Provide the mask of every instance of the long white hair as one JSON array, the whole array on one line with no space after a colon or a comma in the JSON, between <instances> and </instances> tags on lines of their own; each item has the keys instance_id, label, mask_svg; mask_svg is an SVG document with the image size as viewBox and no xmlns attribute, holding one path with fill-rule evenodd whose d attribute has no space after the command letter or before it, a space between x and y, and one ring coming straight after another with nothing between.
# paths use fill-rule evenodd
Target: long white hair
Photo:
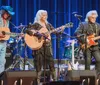
<instances>
[{"instance_id":1,"label":"long white hair","mask_svg":"<svg viewBox=\"0 0 100 85\"><path fill-rule=\"evenodd\" d=\"M45 10L39 10L36 14L36 15L34 19L34 23L38 23L41 24L41 21L40 20L42 16L42 13L46 13L47 14L47 11ZM46 25L48 22L46 19L45 21ZM49 16L47 16L47 17L48 17Z\"/></svg>"},{"instance_id":2,"label":"long white hair","mask_svg":"<svg viewBox=\"0 0 100 85\"><path fill-rule=\"evenodd\" d=\"M85 21L89 22L88 21L88 18L93 14L95 14L97 19L98 15L98 14L96 10L93 10L89 11L86 15Z\"/></svg>"}]
</instances>

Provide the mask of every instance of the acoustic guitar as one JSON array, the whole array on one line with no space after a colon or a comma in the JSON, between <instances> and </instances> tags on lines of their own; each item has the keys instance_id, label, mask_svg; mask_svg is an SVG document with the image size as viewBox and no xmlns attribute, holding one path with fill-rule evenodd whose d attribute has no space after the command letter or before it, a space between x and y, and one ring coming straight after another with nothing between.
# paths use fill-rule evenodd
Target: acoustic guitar
<instances>
[{"instance_id":1,"label":"acoustic guitar","mask_svg":"<svg viewBox=\"0 0 100 85\"><path fill-rule=\"evenodd\" d=\"M93 34L88 36L87 37L87 47L86 48L90 48L92 46L98 45L98 43L94 41L100 39L100 36L95 37L95 34ZM84 49L85 49L85 45L86 44L81 44L81 48Z\"/></svg>"},{"instance_id":2,"label":"acoustic guitar","mask_svg":"<svg viewBox=\"0 0 100 85\"><path fill-rule=\"evenodd\" d=\"M46 38L47 41L50 41L51 40L51 36L50 35L52 33L63 29L61 27L58 27L58 28L49 31L43 28L42 28L38 31L38 33L43 34L42 37L40 39L37 36L34 36L34 35L33 36L30 36L29 34L25 34L25 38L24 39L25 39L25 42L32 50L37 50L41 48L45 40L44 40L45 35L48 35L48 37ZM65 28L63 30L66 28L73 27L73 23L71 22L66 24L62 26ZM46 34L44 35L44 34ZM33 33L34 34L34 33Z\"/></svg>"},{"instance_id":3,"label":"acoustic guitar","mask_svg":"<svg viewBox=\"0 0 100 85\"><path fill-rule=\"evenodd\" d=\"M0 40L9 40L9 39L11 35L15 35L18 36L22 34L20 33L11 33L9 28L5 27L0 27L0 33L1 33L6 36L0 38Z\"/></svg>"}]
</instances>

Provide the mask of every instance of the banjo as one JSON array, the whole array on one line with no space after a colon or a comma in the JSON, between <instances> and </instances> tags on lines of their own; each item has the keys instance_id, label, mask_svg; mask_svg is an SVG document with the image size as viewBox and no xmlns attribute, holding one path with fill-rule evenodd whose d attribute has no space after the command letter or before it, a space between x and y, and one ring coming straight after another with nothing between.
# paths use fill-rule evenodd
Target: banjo
<instances>
[{"instance_id":1,"label":"banjo","mask_svg":"<svg viewBox=\"0 0 100 85\"><path fill-rule=\"evenodd\" d=\"M40 38L39 39L36 35L35 37L34 32L35 34L34 30L30 31L34 33L33 34L32 36L30 36L30 35L26 33L25 36L24 40L25 38L25 44L26 42L27 46L33 50L37 50L41 48L45 40L45 38L44 40L45 35L49 34L48 35L46 38L46 40L50 41L51 39L51 38L50 34L57 31L62 30L64 30L66 28L73 27L73 23L72 22L68 23L64 25L63 26L65 28L61 28L62 26L57 28L49 31L46 29L42 28L37 32L40 33L42 37Z\"/></svg>"}]
</instances>

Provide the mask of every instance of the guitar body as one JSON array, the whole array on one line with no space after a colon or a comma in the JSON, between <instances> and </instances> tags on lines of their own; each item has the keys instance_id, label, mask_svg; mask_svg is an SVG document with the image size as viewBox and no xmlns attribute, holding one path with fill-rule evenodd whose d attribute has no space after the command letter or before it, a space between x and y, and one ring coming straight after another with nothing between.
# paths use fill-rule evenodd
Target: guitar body
<instances>
[{"instance_id":1,"label":"guitar body","mask_svg":"<svg viewBox=\"0 0 100 85\"><path fill-rule=\"evenodd\" d=\"M89 48L89 47L97 45L98 43L95 42L95 34L88 36L87 39L88 40L87 43L87 48ZM85 44L82 44L81 47L85 49Z\"/></svg>"},{"instance_id":2,"label":"guitar body","mask_svg":"<svg viewBox=\"0 0 100 85\"><path fill-rule=\"evenodd\" d=\"M23 39L25 39L25 43L33 50L37 50L41 48L43 44L44 41L41 39L39 39L35 36L31 36L27 34L25 34L25 38Z\"/></svg>"},{"instance_id":3,"label":"guitar body","mask_svg":"<svg viewBox=\"0 0 100 85\"><path fill-rule=\"evenodd\" d=\"M48 31L46 28L42 28L38 31L41 35L42 33L42 36L40 40L37 36L34 36L34 30L30 30L33 32L33 36L31 36L27 34L25 34L25 39L24 37L25 41L25 42L31 49L36 50L40 49L44 43L45 39L46 41L46 43L51 41L51 37L50 34L54 32L62 29L62 28L59 27L59 28ZM69 27L73 27L73 23L68 23L62 26L65 28L66 26L68 28ZM47 37L44 37L45 36Z\"/></svg>"},{"instance_id":4,"label":"guitar body","mask_svg":"<svg viewBox=\"0 0 100 85\"><path fill-rule=\"evenodd\" d=\"M10 32L9 28L5 27L0 27L0 31L2 34L2 31L7 32L9 32L10 34ZM0 38L0 40L8 40L10 37L10 35L5 35L5 37L4 38Z\"/></svg>"},{"instance_id":5,"label":"guitar body","mask_svg":"<svg viewBox=\"0 0 100 85\"><path fill-rule=\"evenodd\" d=\"M33 50L37 50L41 48L44 42L44 37L41 37L39 40L38 37L34 36L31 36L27 34L25 34L25 41L28 46ZM45 33L49 31L45 28L42 28L38 31L40 34ZM51 37L49 33L48 35L48 39L51 40ZM46 40L47 42L47 39Z\"/></svg>"}]
</instances>

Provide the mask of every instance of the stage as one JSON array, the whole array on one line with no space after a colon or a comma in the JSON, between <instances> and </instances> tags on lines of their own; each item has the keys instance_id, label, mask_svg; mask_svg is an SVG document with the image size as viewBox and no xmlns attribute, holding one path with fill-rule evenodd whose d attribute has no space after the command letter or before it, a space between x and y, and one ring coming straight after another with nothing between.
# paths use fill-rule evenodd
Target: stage
<instances>
[{"instance_id":1,"label":"stage","mask_svg":"<svg viewBox=\"0 0 100 85\"><path fill-rule=\"evenodd\" d=\"M42 71L41 81L40 84L43 85L100 85L100 79L97 75L96 71L94 70L72 70L68 71L66 68L64 72L64 69L62 73L62 70L60 70L60 75L58 79L59 80L53 81L48 80L50 79L50 74L49 70L46 70L45 74L47 75L44 77L44 75L43 76L44 71ZM30 70L32 71L26 70L27 71L23 70L18 71L8 70L10 71L5 71L1 73L0 78L0 83L1 83L0 85L37 85L37 75L35 70ZM55 76L58 77L58 76L59 75ZM45 78L45 82L44 79L44 78Z\"/></svg>"},{"instance_id":2,"label":"stage","mask_svg":"<svg viewBox=\"0 0 100 85\"><path fill-rule=\"evenodd\" d=\"M96 10L98 15L97 15L99 18L100 12L99 13L100 4L99 6L100 0L0 0L0 7L5 6L10 6L12 7L11 12L13 9L14 15L10 17L9 11L7 12L9 15L7 19L9 18L10 19L6 22L8 23L9 33L13 34L14 33L19 35L15 36L9 35L9 39L7 39L6 47L6 56L3 58L6 58L6 65L1 57L0 66L3 62L5 66L5 71L3 71L0 75L0 85L37 85L37 75L34 67L35 63L34 60L35 56L37 58L34 54L35 54L35 50L39 50L43 46L44 47L44 41L43 43L38 49L34 49L29 45L33 38L31 38L32 37L36 37L33 39L37 38L36 41L39 40L38 42L40 42L43 37L43 41L50 40L51 44L52 43L49 48L52 49L52 52L50 51L54 60L54 64L55 70L56 80L51 82L50 77L50 72L47 68L46 70L46 74L44 77L44 69L42 69L41 84L44 85L100 85L100 78L99 73L97 73L95 69L96 69L95 64L97 64L99 60L99 57L98 59L94 58L96 56L92 55L93 51L91 51L91 57L90 62L91 60L90 70L86 70L85 68L86 62L86 55L84 58L83 53L84 48L82 48L81 44L85 44L86 45L88 43L82 43L77 39L83 37L84 37L83 40L86 40L84 36L89 37L86 35L94 34L99 37L100 36L95 33L97 31L100 35L99 30L95 30L93 34L92 32L93 30L89 30L89 32L86 31L87 34L84 33L79 31L80 32L78 36L76 35L75 34L76 30L85 19L88 11L90 11L94 8ZM46 17L44 21L46 23L42 24L42 25L38 22L41 26L37 27L39 26L34 27L36 17L39 10L44 10L48 13L46 13ZM26 39L27 32L30 28L34 29L36 33L34 33L32 29L32 36L31 35L30 35L30 39ZM46 32L40 32L40 30L36 30L40 27L41 29L42 27L47 29L48 34L52 38L48 39ZM0 24L4 23L4 25L0 26L1 27L6 25L7 24L3 22L7 20L5 18L4 21L0 20ZM6 36L6 31L3 31L0 33ZM3 11L2 13L0 8L0 15L2 20ZM100 42L98 42L98 49L100 52ZM100 18L97 19L98 25L100 21ZM45 52L46 51L44 48L44 54L50 52ZM45 59L45 54L44 56L40 58L44 58L44 63ZM71 24L68 23L72 23L72 26L67 26ZM36 44L31 43L31 44L35 46ZM64 29L61 27L65 25ZM1 39L0 43L2 43L2 39L0 38ZM2 49L0 52L0 56L2 54L1 53ZM49 30L49 25L50 23L50 28ZM19 34L23 34L23 36L20 35ZM39 60L43 60L41 59L36 59ZM97 26L100 28L97 24L96 28ZM50 29L54 28L54 30ZM26 42L30 40L30 42ZM41 39L38 38L41 37ZM6 9L5 12L7 11ZM57 29L59 28L60 30ZM52 31L51 33L49 32ZM37 66L38 67L39 63ZM45 81L43 80L46 79Z\"/></svg>"}]
</instances>

